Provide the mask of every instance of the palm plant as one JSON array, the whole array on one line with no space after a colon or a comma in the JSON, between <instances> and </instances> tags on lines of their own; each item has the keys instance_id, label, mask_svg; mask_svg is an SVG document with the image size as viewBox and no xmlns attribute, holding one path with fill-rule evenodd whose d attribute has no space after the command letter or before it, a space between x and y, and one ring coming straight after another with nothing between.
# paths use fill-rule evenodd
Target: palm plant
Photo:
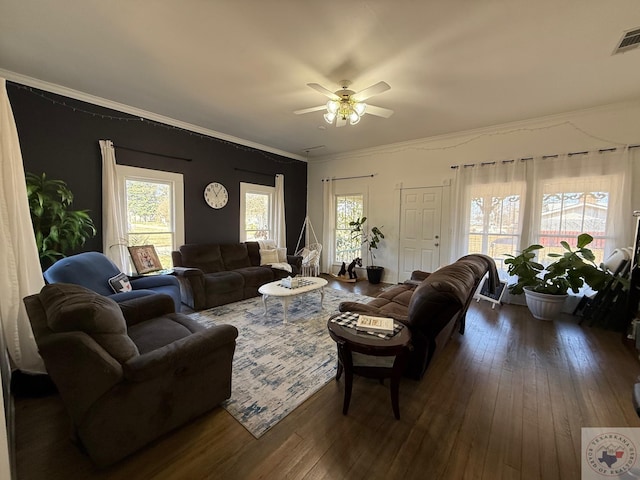
<instances>
[{"instance_id":1,"label":"palm plant","mask_svg":"<svg viewBox=\"0 0 640 480\"><path fill-rule=\"evenodd\" d=\"M64 181L48 179L44 173L40 176L30 173L26 173L26 184L31 217L41 264L43 268L51 264L66 253L83 245L87 239L95 236L96 230L93 222L87 210L69 210L73 200L73 194Z\"/></svg>"}]
</instances>

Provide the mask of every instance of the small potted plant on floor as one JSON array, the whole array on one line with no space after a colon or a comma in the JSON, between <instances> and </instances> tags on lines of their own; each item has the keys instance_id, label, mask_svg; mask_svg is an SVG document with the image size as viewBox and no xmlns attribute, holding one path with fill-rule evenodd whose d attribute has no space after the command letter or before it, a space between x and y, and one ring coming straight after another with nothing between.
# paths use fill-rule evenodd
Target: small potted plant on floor
<instances>
[{"instance_id":1,"label":"small potted plant on floor","mask_svg":"<svg viewBox=\"0 0 640 480\"><path fill-rule=\"evenodd\" d=\"M381 280L384 267L374 265L375 256L374 252L378 247L380 243L385 237L381 230L382 227L373 226L368 232L364 227L367 217L362 217L348 223L353 228L351 230L353 238L361 238L362 245L367 244L367 248L369 253L370 262L366 268L369 282L373 284L378 284Z\"/></svg>"},{"instance_id":2,"label":"small potted plant on floor","mask_svg":"<svg viewBox=\"0 0 640 480\"><path fill-rule=\"evenodd\" d=\"M551 253L547 255L557 260L545 266L535 261L536 251L545 248L541 245L535 243L526 248L517 256L509 255L504 263L508 266L507 273L512 276L517 276L517 282L508 286L511 294L524 294L527 305L535 318L545 320L551 320L560 313L567 297L569 288L576 294L586 284L594 290L598 290L604 286L611 275L599 268L594 261L595 257L592 251L585 247L593 241L593 237L585 232L577 236L576 249L572 249L567 242L562 241L561 246L566 250L563 254Z\"/></svg>"}]
</instances>

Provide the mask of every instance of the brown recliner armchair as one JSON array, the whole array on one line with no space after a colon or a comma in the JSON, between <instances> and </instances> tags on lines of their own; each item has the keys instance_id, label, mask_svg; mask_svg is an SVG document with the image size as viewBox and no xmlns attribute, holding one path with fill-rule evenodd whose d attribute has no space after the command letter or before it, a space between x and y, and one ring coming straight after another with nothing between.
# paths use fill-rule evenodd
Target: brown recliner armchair
<instances>
[{"instance_id":1,"label":"brown recliner armchair","mask_svg":"<svg viewBox=\"0 0 640 480\"><path fill-rule=\"evenodd\" d=\"M498 284L498 273L493 259L485 255L471 254L461 258L452 264L443 267L432 273L414 271L410 280L383 292L367 304L356 302L342 302L339 307L340 312L348 311L362 314L394 318L408 326L412 335L412 348L407 366L406 375L415 379L421 378L434 355L442 349L458 324L460 333L464 333L466 312L477 288L484 275L488 274L489 289L492 293Z\"/></svg>"},{"instance_id":2,"label":"brown recliner armchair","mask_svg":"<svg viewBox=\"0 0 640 480\"><path fill-rule=\"evenodd\" d=\"M232 361L238 329L227 324L206 328L185 315L174 313L174 303L170 296L162 294L151 295L118 303L78 285L59 283L44 286L40 293L24 299L38 347L48 372L59 392L71 420L73 435L98 467L111 464L134 452L161 435L178 427L230 397Z\"/></svg>"}]
</instances>

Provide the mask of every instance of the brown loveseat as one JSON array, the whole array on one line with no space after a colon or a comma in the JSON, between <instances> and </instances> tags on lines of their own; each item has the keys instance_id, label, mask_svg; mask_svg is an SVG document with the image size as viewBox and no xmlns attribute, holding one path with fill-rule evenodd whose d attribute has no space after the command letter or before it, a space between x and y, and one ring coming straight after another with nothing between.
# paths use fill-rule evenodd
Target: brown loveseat
<instances>
[{"instance_id":1,"label":"brown loveseat","mask_svg":"<svg viewBox=\"0 0 640 480\"><path fill-rule=\"evenodd\" d=\"M174 313L174 302L169 295L157 294L126 300L120 303L78 285L57 283L44 286L40 293L24 299L38 348L50 376L57 388L71 420L72 434L98 466L108 465L132 453L158 437L202 414L230 397L232 364L238 330L229 324L205 328L184 314Z\"/></svg>"},{"instance_id":2,"label":"brown loveseat","mask_svg":"<svg viewBox=\"0 0 640 480\"><path fill-rule=\"evenodd\" d=\"M268 266L262 266L259 245L256 241L236 244L187 244L172 252L174 271L180 284L182 302L195 310L201 310L257 296L259 287L267 283L289 276L294 276L300 272L303 257L287 255L287 263L291 266L292 272Z\"/></svg>"},{"instance_id":3,"label":"brown loveseat","mask_svg":"<svg viewBox=\"0 0 640 480\"><path fill-rule=\"evenodd\" d=\"M340 312L353 312L370 315L391 317L407 325L411 331L413 348L407 366L406 375L420 380L434 355L442 349L451 336L455 326L459 325L460 334L464 333L465 317L468 307L483 276L488 273L490 291L494 291L499 279L493 259L484 255L472 254L461 258L452 264L443 267L432 273L414 271L410 280L383 292L370 302L366 304L355 302L342 302L339 307Z\"/></svg>"}]
</instances>

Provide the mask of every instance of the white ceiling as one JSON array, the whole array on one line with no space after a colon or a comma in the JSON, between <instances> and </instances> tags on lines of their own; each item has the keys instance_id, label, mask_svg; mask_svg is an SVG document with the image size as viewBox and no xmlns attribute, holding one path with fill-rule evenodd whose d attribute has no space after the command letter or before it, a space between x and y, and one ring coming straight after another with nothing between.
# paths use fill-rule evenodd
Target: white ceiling
<instances>
[{"instance_id":1,"label":"white ceiling","mask_svg":"<svg viewBox=\"0 0 640 480\"><path fill-rule=\"evenodd\" d=\"M611 55L624 30L640 27L640 1L636 0L430 0L209 0L119 0L0 0L0 68L298 155L310 147L324 145L309 156L327 155L636 99L640 98L640 48L619 55ZM350 79L355 92L382 80L391 85L391 90L367 101L396 111L390 119L366 115L358 125L338 128L324 124L321 111L298 116L292 111L325 103L326 98L305 85L314 82L336 91L341 79Z\"/></svg>"}]
</instances>

